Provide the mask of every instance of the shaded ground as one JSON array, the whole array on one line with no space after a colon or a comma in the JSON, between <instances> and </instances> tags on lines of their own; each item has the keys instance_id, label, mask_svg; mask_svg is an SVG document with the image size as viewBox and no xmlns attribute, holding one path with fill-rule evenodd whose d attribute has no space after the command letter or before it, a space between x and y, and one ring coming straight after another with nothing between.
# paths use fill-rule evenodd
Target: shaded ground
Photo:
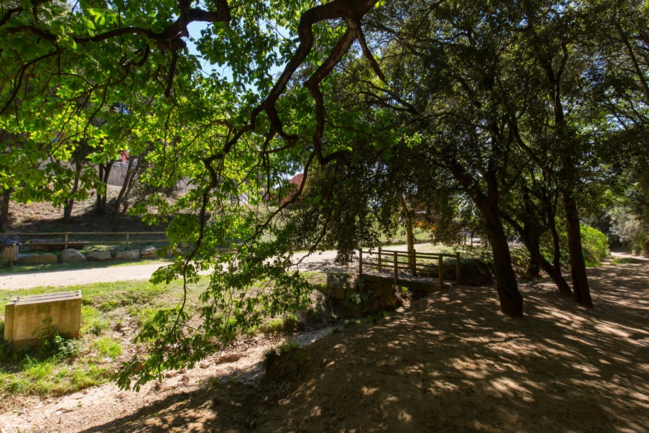
<instances>
[{"instance_id":1,"label":"shaded ground","mask_svg":"<svg viewBox=\"0 0 649 433\"><path fill-rule=\"evenodd\" d=\"M559 296L546 280L521 286L526 300L526 319L518 320L500 315L493 288L458 287L433 294L412 304L412 310L371 325L355 325L280 358L259 385L260 352L253 350L245 363L226 372L215 369L208 372L216 379L199 381L189 388L177 378L171 378L158 389L147 387L138 399L130 393L111 393L94 403L82 394L66 397L66 404L78 402L68 413L50 402L36 412L25 407L25 415L4 414L5 432L19 425L28 431L149 432L160 431L295 432L363 432L384 431L417 432L432 431L649 432L649 262L639 261L635 263L589 269L596 309L590 312ZM101 392L104 386L88 393Z\"/></svg>"}]
</instances>

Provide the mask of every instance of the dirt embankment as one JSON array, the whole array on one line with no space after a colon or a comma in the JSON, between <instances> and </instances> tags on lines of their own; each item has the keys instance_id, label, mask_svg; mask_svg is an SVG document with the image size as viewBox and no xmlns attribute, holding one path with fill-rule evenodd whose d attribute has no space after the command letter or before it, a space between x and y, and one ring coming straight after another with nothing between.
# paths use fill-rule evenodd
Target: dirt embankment
<instances>
[{"instance_id":1,"label":"dirt embankment","mask_svg":"<svg viewBox=\"0 0 649 433\"><path fill-rule=\"evenodd\" d=\"M85 405L66 413L52 414L46 422L33 420L27 427L33 431L146 432L162 431L357 432L495 431L649 432L649 266L647 262L591 269L590 274L596 310L588 311L557 295L550 282L542 281L521 286L526 300L526 318L512 319L500 314L493 288L458 287L429 296L413 304L413 310L370 325L355 325L280 358L259 385L249 373L259 368L260 352L246 363L240 375L214 370L215 379L205 380L194 391L182 387L181 379L173 378L162 384L164 394L149 386L137 404L132 399L120 409L119 393L97 406Z\"/></svg>"}]
</instances>

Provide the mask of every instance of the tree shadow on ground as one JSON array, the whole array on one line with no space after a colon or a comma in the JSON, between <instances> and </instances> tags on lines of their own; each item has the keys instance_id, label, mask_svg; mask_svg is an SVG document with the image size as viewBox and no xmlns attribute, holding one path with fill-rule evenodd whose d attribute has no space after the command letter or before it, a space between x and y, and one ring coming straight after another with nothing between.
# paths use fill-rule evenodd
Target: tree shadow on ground
<instances>
[{"instance_id":1,"label":"tree shadow on ground","mask_svg":"<svg viewBox=\"0 0 649 433\"><path fill-rule=\"evenodd\" d=\"M184 431L356 431L388 431L411 432L434 431L569 431L579 432L621 431L647 432L649 415L649 266L643 263L589 270L596 310L587 310L558 295L552 285L543 280L521 286L526 300L526 318L515 320L499 313L493 288L458 287L428 296L413 305L413 311L370 325L359 325L325 338L279 361L259 388L233 383L222 384L187 395L173 396L126 417L86 431L157 431L161 429Z\"/></svg>"}]
</instances>

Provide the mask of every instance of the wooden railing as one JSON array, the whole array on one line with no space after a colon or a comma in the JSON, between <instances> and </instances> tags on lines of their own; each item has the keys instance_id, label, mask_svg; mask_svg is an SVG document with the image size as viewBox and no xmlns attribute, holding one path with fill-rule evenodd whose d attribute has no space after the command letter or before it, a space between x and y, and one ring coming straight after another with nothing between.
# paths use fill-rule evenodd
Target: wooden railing
<instances>
[{"instance_id":1,"label":"wooden railing","mask_svg":"<svg viewBox=\"0 0 649 433\"><path fill-rule=\"evenodd\" d=\"M6 236L35 237L62 237L63 239L59 242L50 242L44 243L36 242L25 244L31 246L55 246L62 245L66 250L70 244L81 245L106 244L125 244L125 248L128 249L129 243L167 243L168 239L133 239L133 236L150 235L165 235L165 232L54 232L52 233L5 233ZM81 237L83 236L87 237L92 236L119 236L125 238L122 240L98 240L94 241L82 240L78 241L69 239L72 237Z\"/></svg>"},{"instance_id":2,"label":"wooden railing","mask_svg":"<svg viewBox=\"0 0 649 433\"><path fill-rule=\"evenodd\" d=\"M419 271L437 268L438 272L439 289L443 289L444 275L444 257L455 258L456 268L456 283L459 283L461 278L461 257L459 251L454 254L432 253L426 253L414 251L412 254L407 251L387 250L379 247L377 251L371 250L364 251L359 249L359 278L362 278L364 266L369 266L377 268L380 273L384 270L392 270L394 277L394 286L399 285L399 270L410 270L415 277ZM375 261L370 260L373 256L376 256ZM370 256L369 260L365 257Z\"/></svg>"}]
</instances>

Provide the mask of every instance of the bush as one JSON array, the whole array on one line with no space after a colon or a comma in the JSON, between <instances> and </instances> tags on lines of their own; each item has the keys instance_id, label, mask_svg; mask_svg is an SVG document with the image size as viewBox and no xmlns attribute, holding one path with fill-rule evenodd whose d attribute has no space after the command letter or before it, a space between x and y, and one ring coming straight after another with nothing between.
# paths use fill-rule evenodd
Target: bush
<instances>
[{"instance_id":1,"label":"bush","mask_svg":"<svg viewBox=\"0 0 649 433\"><path fill-rule=\"evenodd\" d=\"M38 348L39 355L44 358L49 357L55 359L62 360L74 358L80 353L80 342L75 339L67 339L57 334L55 334L52 338L45 341Z\"/></svg>"},{"instance_id":2,"label":"bush","mask_svg":"<svg viewBox=\"0 0 649 433\"><path fill-rule=\"evenodd\" d=\"M604 259L610 255L608 244L608 239L606 235L600 231L584 224L581 224L581 229L582 247L584 254L585 261L587 266L598 266Z\"/></svg>"}]
</instances>

